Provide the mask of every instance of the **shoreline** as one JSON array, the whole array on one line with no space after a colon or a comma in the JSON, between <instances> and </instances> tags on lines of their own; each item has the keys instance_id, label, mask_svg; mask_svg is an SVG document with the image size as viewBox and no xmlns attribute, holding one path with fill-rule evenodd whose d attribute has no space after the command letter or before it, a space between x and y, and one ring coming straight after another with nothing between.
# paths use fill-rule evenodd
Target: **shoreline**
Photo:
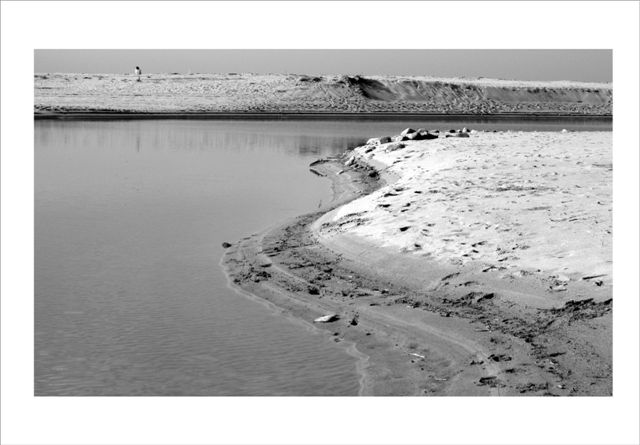
<instances>
[{"instance_id":1,"label":"shoreline","mask_svg":"<svg viewBox=\"0 0 640 445\"><path fill-rule=\"evenodd\" d=\"M193 112L189 111L173 112L115 111L70 111L34 112L34 120L128 120L151 119L191 119L214 120L332 120L343 119L366 120L400 120L420 119L428 121L458 121L462 120L494 122L515 121L543 121L550 120L556 122L560 119L569 123L582 121L610 123L613 119L611 114L596 115L592 114L533 113L464 114L460 113L452 114L392 112L358 112L354 113L346 112L341 113L325 112L262 112L258 113L244 112Z\"/></svg>"},{"instance_id":2,"label":"shoreline","mask_svg":"<svg viewBox=\"0 0 640 445\"><path fill-rule=\"evenodd\" d=\"M322 224L332 212L352 201L394 183L397 178L371 162L355 162L347 169L344 156L317 161L311 166L332 181L334 200L321 209L242 239L225 252L221 263L232 286L271 303L291 316L312 323L315 318L329 314L338 314L338 321L314 325L333 334L336 342L353 343L358 352L368 357L368 363L363 369L363 395L610 395L612 386L610 363L604 358L592 355L593 330L610 337L611 300L601 299L581 302L566 300L551 307L532 307L497 298L487 291L471 302L452 299L451 291L441 288L457 280L450 277L440 288L425 290L423 281L414 282L396 273L398 269L413 267L399 256L362 243L355 243L348 235L328 237L322 233ZM427 275L435 277L444 272L433 262ZM463 288L457 293L463 298L467 291ZM517 281L524 284L528 278L522 277ZM463 274L458 281L469 278Z\"/></svg>"},{"instance_id":3,"label":"shoreline","mask_svg":"<svg viewBox=\"0 0 640 445\"><path fill-rule=\"evenodd\" d=\"M320 329L315 325L299 317L294 316L293 314L269 299L260 297L249 292L238 286L234 285L224 263L225 256L223 255L220 260L219 265L224 272L227 282L227 287L243 297L262 305L275 314L285 318L296 325L301 326L314 334L322 335L328 338L330 338L328 333ZM364 393L366 374L366 365L368 361L368 356L358 351L355 343L351 342L342 342L341 345L346 353L354 359L356 363L356 372L359 377L359 390L357 395L360 396Z\"/></svg>"}]
</instances>

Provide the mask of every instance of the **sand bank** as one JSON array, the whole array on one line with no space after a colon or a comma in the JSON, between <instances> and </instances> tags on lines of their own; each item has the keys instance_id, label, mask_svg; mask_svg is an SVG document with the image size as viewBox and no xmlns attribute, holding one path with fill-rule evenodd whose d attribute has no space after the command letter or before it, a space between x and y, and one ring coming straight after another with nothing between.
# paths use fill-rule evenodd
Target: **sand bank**
<instances>
[{"instance_id":1,"label":"sand bank","mask_svg":"<svg viewBox=\"0 0 640 445\"><path fill-rule=\"evenodd\" d=\"M34 79L34 110L36 114L51 113L153 113L160 114L191 113L312 113L388 113L488 115L504 114L517 115L610 116L612 111L612 84L573 82L532 82L486 79L479 79L383 76L331 76L230 74L145 74L139 83L133 75L65 73L38 73Z\"/></svg>"},{"instance_id":2,"label":"sand bank","mask_svg":"<svg viewBox=\"0 0 640 445\"><path fill-rule=\"evenodd\" d=\"M318 326L331 332L337 341L353 343L368 359L362 369L364 395L610 395L612 390L611 346L611 133L475 133L466 138L451 138L368 145L349 152L343 157L316 163L312 169L334 181L335 201L323 209L235 243L222 260L232 284L269 301L309 323L321 315L337 313L339 320Z\"/></svg>"}]
</instances>

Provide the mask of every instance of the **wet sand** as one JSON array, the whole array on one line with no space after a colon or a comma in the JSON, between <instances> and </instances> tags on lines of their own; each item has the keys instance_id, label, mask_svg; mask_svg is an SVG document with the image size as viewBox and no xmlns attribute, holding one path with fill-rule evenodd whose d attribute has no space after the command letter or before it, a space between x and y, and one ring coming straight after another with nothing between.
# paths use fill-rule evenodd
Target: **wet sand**
<instances>
[{"instance_id":1,"label":"wet sand","mask_svg":"<svg viewBox=\"0 0 640 445\"><path fill-rule=\"evenodd\" d=\"M467 138L444 138L396 143L371 143L346 153L342 157L315 162L310 168L333 181L334 201L320 210L233 243L222 260L232 285L272 303L294 316L311 323L321 315L336 314L338 320L314 325L331 333L337 342L352 344L367 359L361 359L362 395L612 395L612 309L610 209L610 133L587 136L581 133L473 133Z\"/></svg>"}]
</instances>

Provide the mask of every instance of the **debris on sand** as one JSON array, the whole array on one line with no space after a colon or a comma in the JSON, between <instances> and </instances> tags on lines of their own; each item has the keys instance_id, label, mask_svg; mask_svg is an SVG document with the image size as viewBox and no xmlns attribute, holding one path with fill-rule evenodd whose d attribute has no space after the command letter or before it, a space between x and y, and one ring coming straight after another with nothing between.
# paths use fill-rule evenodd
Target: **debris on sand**
<instances>
[{"instance_id":1,"label":"debris on sand","mask_svg":"<svg viewBox=\"0 0 640 445\"><path fill-rule=\"evenodd\" d=\"M379 145L391 142L391 137L387 136L384 137L374 138L369 139L366 144L367 145Z\"/></svg>"},{"instance_id":2,"label":"debris on sand","mask_svg":"<svg viewBox=\"0 0 640 445\"><path fill-rule=\"evenodd\" d=\"M509 356L505 354L492 354L487 358L490 360L496 362L510 361L512 358Z\"/></svg>"},{"instance_id":3,"label":"debris on sand","mask_svg":"<svg viewBox=\"0 0 640 445\"><path fill-rule=\"evenodd\" d=\"M315 319L314 318L314 323L328 323L333 322L339 320L339 316L336 314L327 314L329 315L322 316Z\"/></svg>"},{"instance_id":4,"label":"debris on sand","mask_svg":"<svg viewBox=\"0 0 640 445\"><path fill-rule=\"evenodd\" d=\"M390 152L396 151L401 149L405 148L406 145L400 142L395 142L397 143L389 144L385 149L385 151Z\"/></svg>"},{"instance_id":5,"label":"debris on sand","mask_svg":"<svg viewBox=\"0 0 640 445\"><path fill-rule=\"evenodd\" d=\"M448 133L444 136L448 138L451 137L466 138L470 137L469 134L469 133L458 131L453 133Z\"/></svg>"},{"instance_id":6,"label":"debris on sand","mask_svg":"<svg viewBox=\"0 0 640 445\"><path fill-rule=\"evenodd\" d=\"M498 387L502 387L505 385L495 376L490 376L486 377L481 377L478 382L478 386L488 386L494 388Z\"/></svg>"}]
</instances>

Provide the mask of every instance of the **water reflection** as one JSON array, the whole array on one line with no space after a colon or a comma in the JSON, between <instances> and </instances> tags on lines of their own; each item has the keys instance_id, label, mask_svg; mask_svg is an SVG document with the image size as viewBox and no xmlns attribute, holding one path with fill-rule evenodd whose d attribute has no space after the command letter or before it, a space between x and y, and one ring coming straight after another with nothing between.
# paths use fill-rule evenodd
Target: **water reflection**
<instances>
[{"instance_id":1,"label":"water reflection","mask_svg":"<svg viewBox=\"0 0 640 445\"><path fill-rule=\"evenodd\" d=\"M342 150L345 136L332 141L330 133L298 134L294 128L210 125L206 122L136 121L128 122L36 122L35 138L35 391L37 395L354 395L360 389L354 359L331 339L311 331L228 289L218 264L222 241L237 239L284 219L312 210L331 195L329 182L308 173L309 159ZM302 139L314 150L299 149Z\"/></svg>"}]
</instances>

